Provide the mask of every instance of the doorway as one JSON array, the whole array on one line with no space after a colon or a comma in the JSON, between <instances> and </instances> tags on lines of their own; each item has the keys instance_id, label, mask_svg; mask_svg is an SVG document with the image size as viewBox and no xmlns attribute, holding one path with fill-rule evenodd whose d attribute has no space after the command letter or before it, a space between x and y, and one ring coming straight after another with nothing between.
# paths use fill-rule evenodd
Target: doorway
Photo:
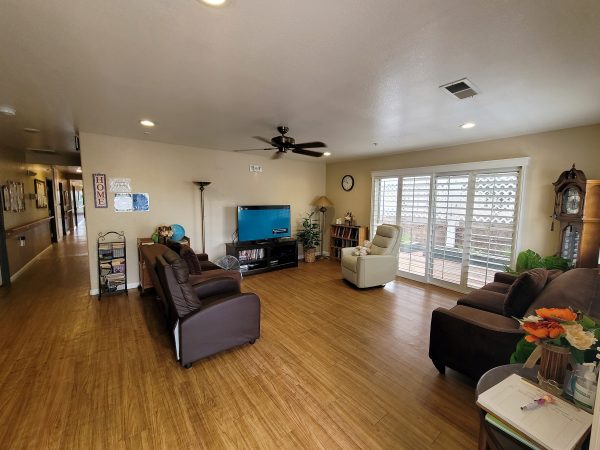
<instances>
[{"instance_id":1,"label":"doorway","mask_svg":"<svg viewBox=\"0 0 600 450\"><path fill-rule=\"evenodd\" d=\"M51 243L58 243L57 230L57 226L55 214L55 196L54 192L53 183L51 179L46 179L46 188L48 208L48 212L50 220L49 225L50 223Z\"/></svg>"}]
</instances>

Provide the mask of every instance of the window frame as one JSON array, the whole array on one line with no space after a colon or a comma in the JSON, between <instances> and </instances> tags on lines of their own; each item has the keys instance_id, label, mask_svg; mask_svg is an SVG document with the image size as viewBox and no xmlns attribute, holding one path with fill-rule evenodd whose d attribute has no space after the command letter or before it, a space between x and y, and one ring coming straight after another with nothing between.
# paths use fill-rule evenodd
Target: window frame
<instances>
[{"instance_id":1,"label":"window frame","mask_svg":"<svg viewBox=\"0 0 600 450\"><path fill-rule=\"evenodd\" d=\"M526 191L527 170L530 160L529 156L521 158L515 158L454 164L395 169L371 172L372 183L371 194L371 211L370 224L373 236L375 229L376 213L380 206L375 204L379 179L398 177L398 202L401 202L401 186L403 177L430 176L429 204L428 223L429 228L426 245L426 260L430 257L431 242L433 221L433 205L435 193L435 181L437 176L469 173L469 179L473 176L472 172L485 171L491 171L518 170L519 175L515 205L515 230L514 241L511 256L511 262L514 261L521 248L521 225L523 221L524 211L523 205ZM461 292L468 292L474 289L468 287L438 280L431 277L426 269L425 276L413 274L409 272L398 270L397 275L414 280L428 283ZM401 222L401 215L397 208L396 215L396 223ZM464 276L468 276L465 272Z\"/></svg>"}]
</instances>

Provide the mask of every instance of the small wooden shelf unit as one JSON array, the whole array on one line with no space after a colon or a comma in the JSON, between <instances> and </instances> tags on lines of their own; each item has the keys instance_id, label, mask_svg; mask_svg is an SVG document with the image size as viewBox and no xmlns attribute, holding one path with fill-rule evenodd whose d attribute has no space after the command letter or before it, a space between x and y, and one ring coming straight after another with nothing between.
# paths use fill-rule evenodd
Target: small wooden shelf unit
<instances>
[{"instance_id":1,"label":"small wooden shelf unit","mask_svg":"<svg viewBox=\"0 0 600 450\"><path fill-rule=\"evenodd\" d=\"M106 233L99 233L97 242L98 260L99 293L98 300L104 295L124 292L128 295L127 284L126 239L123 232L110 231Z\"/></svg>"},{"instance_id":2,"label":"small wooden shelf unit","mask_svg":"<svg viewBox=\"0 0 600 450\"><path fill-rule=\"evenodd\" d=\"M347 247L355 247L362 244L368 237L368 227L355 226L339 225L333 224L330 228L330 257L334 259L341 259L341 249Z\"/></svg>"}]
</instances>

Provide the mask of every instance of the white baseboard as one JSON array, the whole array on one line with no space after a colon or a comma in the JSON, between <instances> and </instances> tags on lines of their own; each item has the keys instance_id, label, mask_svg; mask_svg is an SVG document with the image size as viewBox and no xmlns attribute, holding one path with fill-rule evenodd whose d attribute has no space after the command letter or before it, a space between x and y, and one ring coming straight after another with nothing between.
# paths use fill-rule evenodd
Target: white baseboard
<instances>
[{"instance_id":1,"label":"white baseboard","mask_svg":"<svg viewBox=\"0 0 600 450\"><path fill-rule=\"evenodd\" d=\"M127 285L127 289L129 290L133 290L138 288L139 286L139 282L134 282L136 283L128 283ZM95 296L99 295L99 289L92 289L90 290L90 294L91 296Z\"/></svg>"},{"instance_id":2,"label":"white baseboard","mask_svg":"<svg viewBox=\"0 0 600 450\"><path fill-rule=\"evenodd\" d=\"M52 248L52 244L51 244L32 259L27 263L13 275L10 278L11 283L13 282L20 276L33 264L38 260L40 259L42 255L50 249Z\"/></svg>"}]
</instances>

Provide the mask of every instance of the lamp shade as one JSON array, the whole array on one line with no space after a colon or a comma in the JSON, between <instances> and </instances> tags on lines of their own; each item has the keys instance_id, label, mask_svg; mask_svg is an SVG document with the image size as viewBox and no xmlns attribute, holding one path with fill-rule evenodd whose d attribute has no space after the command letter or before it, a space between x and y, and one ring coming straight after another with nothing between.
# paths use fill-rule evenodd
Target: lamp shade
<instances>
[{"instance_id":1,"label":"lamp shade","mask_svg":"<svg viewBox=\"0 0 600 450\"><path fill-rule=\"evenodd\" d=\"M328 207L333 206L333 204L326 196L322 196L312 204L320 208L324 208Z\"/></svg>"}]
</instances>

